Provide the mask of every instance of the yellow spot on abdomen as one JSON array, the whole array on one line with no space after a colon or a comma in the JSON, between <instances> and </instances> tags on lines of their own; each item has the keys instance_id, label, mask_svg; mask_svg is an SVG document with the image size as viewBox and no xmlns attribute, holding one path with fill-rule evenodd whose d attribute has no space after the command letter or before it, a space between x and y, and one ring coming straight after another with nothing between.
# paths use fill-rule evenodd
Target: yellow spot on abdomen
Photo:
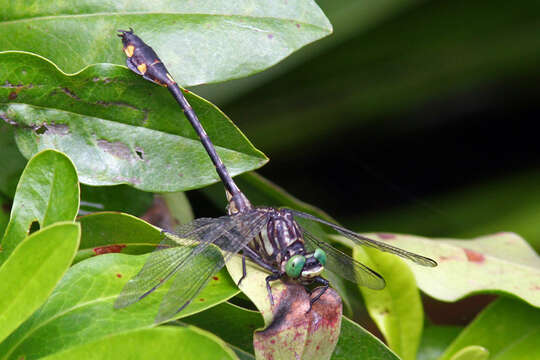
<instances>
[{"instance_id":1,"label":"yellow spot on abdomen","mask_svg":"<svg viewBox=\"0 0 540 360\"><path fill-rule=\"evenodd\" d=\"M175 83L174 79L172 77L168 72L166 75L169 80L173 83Z\"/></svg>"},{"instance_id":2,"label":"yellow spot on abdomen","mask_svg":"<svg viewBox=\"0 0 540 360\"><path fill-rule=\"evenodd\" d=\"M127 56L128 57L132 57L134 52L134 48L135 49L133 45L128 45L128 46L124 48L124 51Z\"/></svg>"},{"instance_id":3,"label":"yellow spot on abdomen","mask_svg":"<svg viewBox=\"0 0 540 360\"><path fill-rule=\"evenodd\" d=\"M142 63L143 64L138 65L137 68L142 74L145 74L147 70L146 64Z\"/></svg>"}]
</instances>

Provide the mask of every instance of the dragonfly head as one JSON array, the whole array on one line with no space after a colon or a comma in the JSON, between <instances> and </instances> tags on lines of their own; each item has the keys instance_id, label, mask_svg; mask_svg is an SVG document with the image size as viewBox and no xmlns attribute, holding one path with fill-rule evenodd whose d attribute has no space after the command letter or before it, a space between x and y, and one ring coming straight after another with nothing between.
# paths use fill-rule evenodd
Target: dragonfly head
<instances>
[{"instance_id":1,"label":"dragonfly head","mask_svg":"<svg viewBox=\"0 0 540 360\"><path fill-rule=\"evenodd\" d=\"M301 278L307 280L321 275L322 272L326 263L326 254L322 249L318 248L314 252L303 254L305 255L299 254L294 255L287 260L285 267L285 271L290 278L296 279Z\"/></svg>"}]
</instances>

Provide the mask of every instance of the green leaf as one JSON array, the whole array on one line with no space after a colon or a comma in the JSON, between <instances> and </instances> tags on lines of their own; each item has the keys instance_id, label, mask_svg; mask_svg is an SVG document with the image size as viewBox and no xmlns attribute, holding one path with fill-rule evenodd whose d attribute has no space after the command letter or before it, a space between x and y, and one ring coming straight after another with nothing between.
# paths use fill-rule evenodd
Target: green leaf
<instances>
[{"instance_id":1,"label":"green leaf","mask_svg":"<svg viewBox=\"0 0 540 360\"><path fill-rule=\"evenodd\" d=\"M380 273L386 280L386 287L381 290L372 290L362 286L358 287L362 294L368 311L387 341L391 349L397 353L403 360L411 360L416 359L416 353L420 343L424 320L424 315L420 296L413 273L403 261L395 255L381 252L376 249L363 248L352 245L354 259ZM347 239L340 236L340 243L348 243Z\"/></svg>"},{"instance_id":2,"label":"green leaf","mask_svg":"<svg viewBox=\"0 0 540 360\"><path fill-rule=\"evenodd\" d=\"M209 333L193 327L180 327L166 326L153 329L144 329L120 334L116 334L94 342L88 343L45 357L46 360L77 359L99 360L116 359L174 359L179 358L189 360L237 359L236 355L220 339Z\"/></svg>"},{"instance_id":3,"label":"green leaf","mask_svg":"<svg viewBox=\"0 0 540 360\"><path fill-rule=\"evenodd\" d=\"M117 29L135 28L137 34L155 49L178 82L186 86L243 77L265 69L307 44L331 33L332 27L313 0L291 0L284 2L251 1L243 0L234 2L215 0L208 2L183 2L167 1L152 3L139 1L126 3L121 6L110 1L86 1L77 5L76 10L71 3L58 4L50 1L31 7L10 3L4 6L0 32L8 35L0 40L0 50L20 50L34 52L52 60L67 72L75 72L90 64L99 63L125 64L125 59L119 39L115 36Z\"/></svg>"},{"instance_id":4,"label":"green leaf","mask_svg":"<svg viewBox=\"0 0 540 360\"><path fill-rule=\"evenodd\" d=\"M79 244L80 228L78 224L70 223L57 223L32 234L15 249L12 254L0 268L0 293L4 295L0 297L0 342L14 330L40 306L48 297L71 264Z\"/></svg>"},{"instance_id":5,"label":"green leaf","mask_svg":"<svg viewBox=\"0 0 540 360\"><path fill-rule=\"evenodd\" d=\"M498 291L512 294L521 298L535 306L540 306L540 293L537 288L540 281L540 258L522 238L512 233L500 233L471 240L431 239L416 236L387 234L380 233L367 235L404 249L433 258L438 262L438 266L434 268L426 268L407 262L415 276L418 285L422 291L439 300L446 301L455 301L473 293Z\"/></svg>"},{"instance_id":6,"label":"green leaf","mask_svg":"<svg viewBox=\"0 0 540 360\"><path fill-rule=\"evenodd\" d=\"M451 360L487 360L489 357L489 352L484 348L480 346L475 345L471 345L458 351L454 356L452 356Z\"/></svg>"},{"instance_id":7,"label":"green leaf","mask_svg":"<svg viewBox=\"0 0 540 360\"><path fill-rule=\"evenodd\" d=\"M2 171L0 174L0 193L8 197L13 198L19 177L23 170L27 160L22 156L15 145L13 128L4 122L0 122L0 123L0 149L2 149L2 153L1 157L2 161Z\"/></svg>"},{"instance_id":8,"label":"green leaf","mask_svg":"<svg viewBox=\"0 0 540 360\"><path fill-rule=\"evenodd\" d=\"M20 242L26 237L29 232L32 222L37 221L42 228L59 221L71 221L75 219L79 205L79 188L76 171L70 159L60 152L49 150L37 154L29 161L19 181L11 212L10 220L2 240L2 252L0 252L0 260L5 260Z\"/></svg>"},{"instance_id":9,"label":"green leaf","mask_svg":"<svg viewBox=\"0 0 540 360\"><path fill-rule=\"evenodd\" d=\"M536 359L540 353L540 344L538 340L540 333L540 309L534 308L516 299L506 298L501 298L484 309L471 324L469 324L444 353L440 360L450 360L461 349L475 345L485 348L489 353L491 360L509 360Z\"/></svg>"},{"instance_id":10,"label":"green leaf","mask_svg":"<svg viewBox=\"0 0 540 360\"><path fill-rule=\"evenodd\" d=\"M113 304L126 282L138 273L148 256L133 256L121 254L107 254L85 260L71 267L54 291L47 302L0 345L0 359L20 359L23 355L26 360L35 359L110 337L121 333L154 327L159 305L171 282L169 281L139 302L123 309L114 309ZM188 316L218 304L237 294L238 290L224 270L215 276L204 290L195 298L191 304L178 314L177 318Z\"/></svg>"},{"instance_id":11,"label":"green leaf","mask_svg":"<svg viewBox=\"0 0 540 360\"><path fill-rule=\"evenodd\" d=\"M246 352L250 353L254 353L253 342L253 332L257 329L263 327L264 323L259 312L244 309L227 302L225 302L207 310L182 319L182 322L194 325L203 329L210 331L221 338L228 343L233 345ZM235 332L230 330L235 328Z\"/></svg>"},{"instance_id":12,"label":"green leaf","mask_svg":"<svg viewBox=\"0 0 540 360\"><path fill-rule=\"evenodd\" d=\"M159 229L138 218L128 214L109 212L104 212L87 215L79 218L82 228L81 244L75 262L81 261L92 256L108 253L143 254L154 250L163 238Z\"/></svg>"},{"instance_id":13,"label":"green leaf","mask_svg":"<svg viewBox=\"0 0 540 360\"><path fill-rule=\"evenodd\" d=\"M378 339L359 325L344 317L342 323L341 334L337 345L331 360L356 360L399 360L399 358Z\"/></svg>"},{"instance_id":14,"label":"green leaf","mask_svg":"<svg viewBox=\"0 0 540 360\"><path fill-rule=\"evenodd\" d=\"M443 326L431 325L425 327L422 336L422 340L418 352L418 360L430 360L437 359L457 336L461 331L464 328L460 326Z\"/></svg>"},{"instance_id":15,"label":"green leaf","mask_svg":"<svg viewBox=\"0 0 540 360\"><path fill-rule=\"evenodd\" d=\"M166 89L144 80L124 67L107 64L91 66L74 76L67 76L59 71L53 64L38 56L17 52L0 53L0 77L14 86L15 90L9 86L0 88L0 97L4 103L0 103L0 116L15 127L17 144L24 156L28 157L44 148L54 148L67 153L76 165L81 183L92 185L105 185L128 184L145 191L165 192L180 191L204 186L219 180L215 169L197 136L178 105ZM186 93L187 97L232 175L257 168L267 162L267 158L252 145L223 113L213 105L191 93ZM17 92L15 102L5 103L13 92Z\"/></svg>"}]
</instances>

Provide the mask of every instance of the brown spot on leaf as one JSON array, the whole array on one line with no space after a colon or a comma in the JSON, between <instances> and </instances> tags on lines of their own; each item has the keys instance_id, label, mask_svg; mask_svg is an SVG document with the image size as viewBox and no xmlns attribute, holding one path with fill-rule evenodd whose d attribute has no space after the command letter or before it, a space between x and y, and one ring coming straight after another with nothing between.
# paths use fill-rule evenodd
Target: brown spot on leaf
<instances>
[{"instance_id":1,"label":"brown spot on leaf","mask_svg":"<svg viewBox=\"0 0 540 360\"><path fill-rule=\"evenodd\" d=\"M110 253L119 253L123 250L122 249L126 247L127 246L123 244L120 244L116 245L109 245L105 246L97 247L93 249L95 255L100 255Z\"/></svg>"},{"instance_id":2,"label":"brown spot on leaf","mask_svg":"<svg viewBox=\"0 0 540 360\"><path fill-rule=\"evenodd\" d=\"M390 239L394 239L397 237L393 234L387 233L377 233L377 236L382 239L388 240Z\"/></svg>"},{"instance_id":3,"label":"brown spot on leaf","mask_svg":"<svg viewBox=\"0 0 540 360\"><path fill-rule=\"evenodd\" d=\"M296 27L299 28L302 26L298 23L296 23Z\"/></svg>"},{"instance_id":4,"label":"brown spot on leaf","mask_svg":"<svg viewBox=\"0 0 540 360\"><path fill-rule=\"evenodd\" d=\"M118 273L116 275L117 278L122 278L122 274Z\"/></svg>"},{"instance_id":5,"label":"brown spot on leaf","mask_svg":"<svg viewBox=\"0 0 540 360\"><path fill-rule=\"evenodd\" d=\"M470 249L464 248L464 251L467 257L467 260L470 262L478 263L482 263L486 260L485 259L484 255Z\"/></svg>"},{"instance_id":6,"label":"brown spot on leaf","mask_svg":"<svg viewBox=\"0 0 540 360\"><path fill-rule=\"evenodd\" d=\"M13 91L8 95L8 99L11 100L15 100L17 97L18 96L16 92L14 91Z\"/></svg>"},{"instance_id":7,"label":"brown spot on leaf","mask_svg":"<svg viewBox=\"0 0 540 360\"><path fill-rule=\"evenodd\" d=\"M212 279L216 281L220 280L219 279L219 277L215 276L213 276Z\"/></svg>"},{"instance_id":8,"label":"brown spot on leaf","mask_svg":"<svg viewBox=\"0 0 540 360\"><path fill-rule=\"evenodd\" d=\"M66 87L62 87L61 90L63 92L70 97L76 100L81 100L73 91Z\"/></svg>"},{"instance_id":9,"label":"brown spot on leaf","mask_svg":"<svg viewBox=\"0 0 540 360\"><path fill-rule=\"evenodd\" d=\"M111 142L107 140L101 140L97 141L98 146L106 152L116 157L126 160L131 159L133 156L131 149L125 144L121 142L115 141L117 142Z\"/></svg>"}]
</instances>

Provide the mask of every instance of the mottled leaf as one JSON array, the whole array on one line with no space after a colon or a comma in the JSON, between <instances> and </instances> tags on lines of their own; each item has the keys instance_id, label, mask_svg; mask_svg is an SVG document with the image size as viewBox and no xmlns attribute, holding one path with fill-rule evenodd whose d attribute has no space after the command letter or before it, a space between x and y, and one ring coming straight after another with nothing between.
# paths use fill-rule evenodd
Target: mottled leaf
<instances>
[{"instance_id":1,"label":"mottled leaf","mask_svg":"<svg viewBox=\"0 0 540 360\"><path fill-rule=\"evenodd\" d=\"M71 264L79 243L80 233L80 228L78 224L70 223L58 223L42 229L32 234L16 248L8 259L0 267L0 295L0 342L12 332L42 304L43 304Z\"/></svg>"},{"instance_id":2,"label":"mottled leaf","mask_svg":"<svg viewBox=\"0 0 540 360\"><path fill-rule=\"evenodd\" d=\"M0 116L15 128L17 145L24 156L29 157L42 149L53 148L64 152L75 162L81 183L92 185L105 185L128 184L145 191L166 192L202 187L218 180L215 169L191 126L178 105L166 89L141 79L129 70L123 67L106 64L92 66L73 76L68 76L60 72L53 64L38 56L19 52L0 52L0 78L5 79L7 85L0 88ZM232 175L262 166L268 159L254 147L218 108L191 93L186 93L187 97Z\"/></svg>"},{"instance_id":3,"label":"mottled leaf","mask_svg":"<svg viewBox=\"0 0 540 360\"><path fill-rule=\"evenodd\" d=\"M28 163L19 181L11 211L10 220L1 243L0 262L5 260L14 249L27 235L33 222L37 221L40 227L44 227L59 221L71 221L75 219L79 205L79 186L76 171L70 159L60 152L48 150L35 155Z\"/></svg>"},{"instance_id":4,"label":"mottled leaf","mask_svg":"<svg viewBox=\"0 0 540 360\"><path fill-rule=\"evenodd\" d=\"M313 0L290 0L286 2L216 0L200 2L181 2L168 0L157 2L133 1L121 3L103 0L78 2L76 7L72 3L39 2L30 7L23 3L7 2L0 17L0 32L9 35L0 38L0 50L20 50L33 52L50 59L66 72L77 72L89 64L102 63L125 64L125 59L115 30L133 27L139 35L157 51L179 83L186 86L247 76L271 66L301 47L331 33L332 26Z\"/></svg>"},{"instance_id":5,"label":"mottled leaf","mask_svg":"<svg viewBox=\"0 0 540 360\"><path fill-rule=\"evenodd\" d=\"M386 241L392 245L434 258L438 263L437 268L425 268L406 262L414 274L419 288L432 297L445 301L455 301L473 293L484 292L504 292L512 294L521 298L535 306L540 306L540 258L529 245L520 237L513 233L500 233L471 240L431 239L416 236L378 233L369 235L379 240Z\"/></svg>"}]
</instances>

